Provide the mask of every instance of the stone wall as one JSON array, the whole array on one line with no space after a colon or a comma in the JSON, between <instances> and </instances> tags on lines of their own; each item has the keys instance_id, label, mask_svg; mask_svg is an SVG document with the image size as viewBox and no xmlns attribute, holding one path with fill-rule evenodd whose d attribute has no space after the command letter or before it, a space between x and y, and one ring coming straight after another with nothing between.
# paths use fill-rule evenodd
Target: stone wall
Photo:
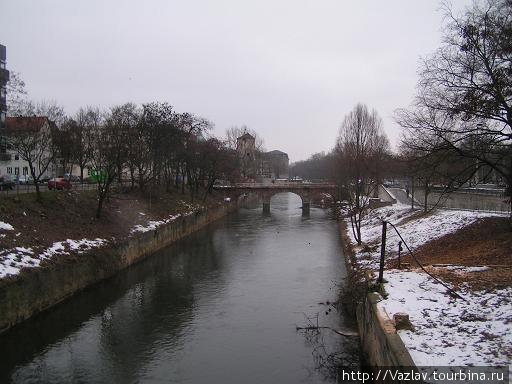
<instances>
[{"instance_id":1,"label":"stone wall","mask_svg":"<svg viewBox=\"0 0 512 384\"><path fill-rule=\"evenodd\" d=\"M239 202L230 202L218 207L198 211L188 216L182 217L168 224L163 225L152 231L141 233L122 242L105 247L71 258L54 262L41 267L23 270L21 274L9 279L0 280L0 332L3 332L22 321L63 301L82 289L95 283L112 276L122 269L127 267L152 254L156 251L192 233L238 208Z\"/></svg>"}]
</instances>

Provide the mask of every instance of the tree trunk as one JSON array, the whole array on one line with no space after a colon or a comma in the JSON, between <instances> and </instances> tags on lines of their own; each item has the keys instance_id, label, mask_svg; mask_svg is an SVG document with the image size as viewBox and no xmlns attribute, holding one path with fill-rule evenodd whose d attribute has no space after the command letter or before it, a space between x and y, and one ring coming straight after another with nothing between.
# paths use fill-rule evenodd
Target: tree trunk
<instances>
[{"instance_id":1,"label":"tree trunk","mask_svg":"<svg viewBox=\"0 0 512 384\"><path fill-rule=\"evenodd\" d=\"M34 182L36 190L36 199L39 203L42 200L41 195L39 181L34 179Z\"/></svg>"},{"instance_id":2,"label":"tree trunk","mask_svg":"<svg viewBox=\"0 0 512 384\"><path fill-rule=\"evenodd\" d=\"M103 205L104 197L106 197L102 194L98 196L98 202L96 214L96 218L99 219L101 216L102 209Z\"/></svg>"},{"instance_id":3,"label":"tree trunk","mask_svg":"<svg viewBox=\"0 0 512 384\"><path fill-rule=\"evenodd\" d=\"M35 170L31 161L28 161L30 172L33 179L36 190L36 201L40 202L42 201L42 197L40 192L39 177L36 177L35 172Z\"/></svg>"},{"instance_id":4,"label":"tree trunk","mask_svg":"<svg viewBox=\"0 0 512 384\"><path fill-rule=\"evenodd\" d=\"M361 231L361 213L359 213L359 217L357 217L356 222L357 237L357 241L358 245L360 245L362 244Z\"/></svg>"},{"instance_id":5,"label":"tree trunk","mask_svg":"<svg viewBox=\"0 0 512 384\"><path fill-rule=\"evenodd\" d=\"M138 173L139 179L138 183L139 185L139 189L142 191L144 191L145 187L144 182L144 177L141 169L139 166Z\"/></svg>"},{"instance_id":6,"label":"tree trunk","mask_svg":"<svg viewBox=\"0 0 512 384\"><path fill-rule=\"evenodd\" d=\"M429 192L428 182L426 180L425 184L424 199L424 213L428 212L427 211L428 196Z\"/></svg>"},{"instance_id":7,"label":"tree trunk","mask_svg":"<svg viewBox=\"0 0 512 384\"><path fill-rule=\"evenodd\" d=\"M414 178L411 178L411 209L414 210L414 194L415 190L414 185Z\"/></svg>"},{"instance_id":8,"label":"tree trunk","mask_svg":"<svg viewBox=\"0 0 512 384\"><path fill-rule=\"evenodd\" d=\"M134 169L133 167L130 167L130 173L131 185L130 189L133 189L135 184L135 180Z\"/></svg>"}]
</instances>

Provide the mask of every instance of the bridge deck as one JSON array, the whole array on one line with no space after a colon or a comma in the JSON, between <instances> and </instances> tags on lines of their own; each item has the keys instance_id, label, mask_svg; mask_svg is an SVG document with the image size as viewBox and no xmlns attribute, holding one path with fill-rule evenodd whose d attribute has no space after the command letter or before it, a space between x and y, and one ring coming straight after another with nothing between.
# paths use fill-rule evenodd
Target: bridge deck
<instances>
[{"instance_id":1,"label":"bridge deck","mask_svg":"<svg viewBox=\"0 0 512 384\"><path fill-rule=\"evenodd\" d=\"M233 185L225 186L214 186L214 188L219 189L282 189L286 188L309 189L328 189L337 187L332 183L300 183L288 182L290 183L282 182L277 183L238 183Z\"/></svg>"}]
</instances>

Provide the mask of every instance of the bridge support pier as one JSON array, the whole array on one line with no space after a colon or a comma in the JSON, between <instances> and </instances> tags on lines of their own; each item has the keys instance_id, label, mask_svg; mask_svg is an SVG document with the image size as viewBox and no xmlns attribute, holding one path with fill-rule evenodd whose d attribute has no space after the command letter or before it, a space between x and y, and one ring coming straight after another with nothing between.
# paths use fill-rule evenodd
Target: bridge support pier
<instances>
[{"instance_id":1,"label":"bridge support pier","mask_svg":"<svg viewBox=\"0 0 512 384\"><path fill-rule=\"evenodd\" d=\"M302 206L302 215L305 216L309 215L310 211L310 204L309 200L308 202L303 201Z\"/></svg>"},{"instance_id":2,"label":"bridge support pier","mask_svg":"<svg viewBox=\"0 0 512 384\"><path fill-rule=\"evenodd\" d=\"M263 196L263 213L268 214L270 213L270 201L271 197L269 196Z\"/></svg>"}]
</instances>

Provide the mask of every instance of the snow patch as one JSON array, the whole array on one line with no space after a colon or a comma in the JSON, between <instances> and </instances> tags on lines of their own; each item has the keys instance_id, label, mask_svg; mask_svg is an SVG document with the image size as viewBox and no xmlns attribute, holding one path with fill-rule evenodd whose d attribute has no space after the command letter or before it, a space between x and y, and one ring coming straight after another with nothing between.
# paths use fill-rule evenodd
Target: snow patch
<instances>
[{"instance_id":1,"label":"snow patch","mask_svg":"<svg viewBox=\"0 0 512 384\"><path fill-rule=\"evenodd\" d=\"M14 227L11 225L5 222L1 221L0 222L0 230L6 230L11 231L9 230L14 230Z\"/></svg>"},{"instance_id":2,"label":"snow patch","mask_svg":"<svg viewBox=\"0 0 512 384\"><path fill-rule=\"evenodd\" d=\"M86 239L76 240L68 239L64 241L52 243L52 246L37 254L32 248L18 247L0 252L0 279L10 275L16 275L24 268L32 268L40 266L42 260L50 259L56 255L68 255L72 250L80 254L94 248L99 247L107 243L107 240L99 238L92 240Z\"/></svg>"},{"instance_id":3,"label":"snow patch","mask_svg":"<svg viewBox=\"0 0 512 384\"><path fill-rule=\"evenodd\" d=\"M136 225L131 229L130 233L145 232L151 231L156 229L160 226L171 222L182 216L181 214L176 214L178 215L172 215L165 219L157 221L150 221L148 222L144 225ZM194 212L188 212L183 215L183 216L187 216Z\"/></svg>"}]
</instances>

